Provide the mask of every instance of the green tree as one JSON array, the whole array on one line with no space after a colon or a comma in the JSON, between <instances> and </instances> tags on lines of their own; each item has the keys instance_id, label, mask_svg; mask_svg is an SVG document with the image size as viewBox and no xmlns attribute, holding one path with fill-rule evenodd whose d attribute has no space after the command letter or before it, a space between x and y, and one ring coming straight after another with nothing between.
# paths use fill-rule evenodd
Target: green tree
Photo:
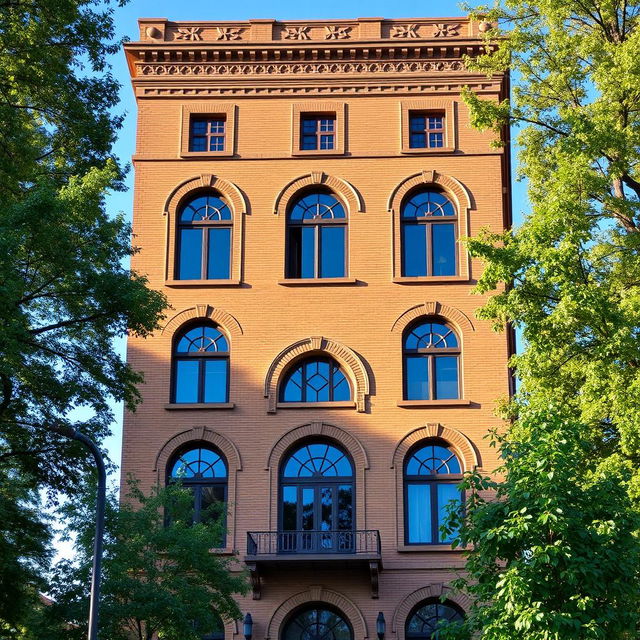
<instances>
[{"instance_id":1,"label":"green tree","mask_svg":"<svg viewBox=\"0 0 640 640\"><path fill-rule=\"evenodd\" d=\"M219 546L224 532L220 510L214 509L201 523L193 524L193 496L188 490L176 485L155 489L146 496L135 483L130 483L130 493L120 507L112 494L108 506L103 572L102 603L100 617L101 636L110 640L150 640L157 637L167 640L199 640L203 634L217 628L220 619L239 619L240 613L232 595L246 593L248 588L246 576L242 571L231 572L235 559L217 554L211 550ZM42 616L23 640L52 640L63 637L73 640L87 637L88 589L92 557L94 507L92 499L78 498L66 505L63 510L72 532L79 532L76 542L77 558L57 563L50 591L55 603L41 609Z\"/></svg>"},{"instance_id":2,"label":"green tree","mask_svg":"<svg viewBox=\"0 0 640 640\"><path fill-rule=\"evenodd\" d=\"M467 623L470 629L483 629L481 637L504 640L521 637L546 639L637 638L639 596L638 517L640 490L640 257L640 186L638 168L640 149L640 31L638 2L578 0L533 2L509 0L491 10L480 8L478 14L498 25L486 35L493 46L468 66L489 73L510 67L515 77L511 103L494 104L466 91L474 126L502 131L505 126L517 126L520 174L527 179L531 210L519 228L498 234L486 230L468 242L471 253L486 263L477 291L494 294L478 313L501 329L513 324L521 333L525 349L511 360L522 383L505 416L513 421L498 442L504 461L505 479L495 484L474 475L465 480L469 489L494 488L500 501L471 499L462 525L461 540L472 545L467 560L468 578L460 583L478 598Z\"/></svg>"}]
</instances>

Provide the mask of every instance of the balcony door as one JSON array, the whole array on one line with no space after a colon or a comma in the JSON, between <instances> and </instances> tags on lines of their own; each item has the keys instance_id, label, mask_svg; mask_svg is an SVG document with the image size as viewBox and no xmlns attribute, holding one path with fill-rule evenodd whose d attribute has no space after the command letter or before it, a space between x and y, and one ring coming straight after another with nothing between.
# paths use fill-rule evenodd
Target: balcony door
<instances>
[{"instance_id":1,"label":"balcony door","mask_svg":"<svg viewBox=\"0 0 640 640\"><path fill-rule=\"evenodd\" d=\"M281 472L279 551L283 553L348 553L354 550L354 520L353 507L354 499L353 466L347 454L335 446L325 442L310 442L296 449L287 457Z\"/></svg>"}]
</instances>

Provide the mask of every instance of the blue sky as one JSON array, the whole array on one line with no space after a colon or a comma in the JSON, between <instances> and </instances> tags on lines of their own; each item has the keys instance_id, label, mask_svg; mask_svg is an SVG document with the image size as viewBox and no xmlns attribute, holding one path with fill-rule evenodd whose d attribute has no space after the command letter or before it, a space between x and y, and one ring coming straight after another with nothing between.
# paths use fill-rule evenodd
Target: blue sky
<instances>
[{"instance_id":1,"label":"blue sky","mask_svg":"<svg viewBox=\"0 0 640 640\"><path fill-rule=\"evenodd\" d=\"M326 0L322 3L303 3L290 0L273 0L269 3L246 0L242 3L215 3L202 0L189 0L179 3L167 0L132 0L127 6L115 10L115 21L118 38L127 37L133 40L138 40L137 19L141 17L164 17L170 20L243 20L254 18L299 19L333 19L378 16L388 18L437 17L460 16L464 15L457 2L446 0L435 2L431 0L420 1L400 0L390 3L386 0L370 0L365 3L352 0ZM129 162L134 152L136 118L136 106L129 80L129 74L123 53L120 52L111 59L114 74L122 85L120 111L127 115L114 151L123 162ZM106 443L112 461L119 463L122 425L122 409L119 405L116 409L117 420L113 427L114 434ZM131 188L126 192L113 194L108 201L108 207L111 212L123 211L130 219L132 207L133 194ZM518 184L514 197L514 216L517 221L524 205L523 186ZM127 184L131 187L133 175L129 172ZM118 346L124 352L124 342Z\"/></svg>"}]
</instances>

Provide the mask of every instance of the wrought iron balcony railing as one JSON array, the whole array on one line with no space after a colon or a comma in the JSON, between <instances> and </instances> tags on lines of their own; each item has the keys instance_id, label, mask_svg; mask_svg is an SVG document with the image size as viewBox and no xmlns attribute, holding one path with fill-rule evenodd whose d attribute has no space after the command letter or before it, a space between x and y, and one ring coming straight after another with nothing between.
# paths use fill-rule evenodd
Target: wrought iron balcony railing
<instances>
[{"instance_id":1,"label":"wrought iron balcony railing","mask_svg":"<svg viewBox=\"0 0 640 640\"><path fill-rule=\"evenodd\" d=\"M247 532L247 556L256 556L285 555L302 554L323 554L380 555L381 549L379 532L375 530L312 531L279 531Z\"/></svg>"}]
</instances>

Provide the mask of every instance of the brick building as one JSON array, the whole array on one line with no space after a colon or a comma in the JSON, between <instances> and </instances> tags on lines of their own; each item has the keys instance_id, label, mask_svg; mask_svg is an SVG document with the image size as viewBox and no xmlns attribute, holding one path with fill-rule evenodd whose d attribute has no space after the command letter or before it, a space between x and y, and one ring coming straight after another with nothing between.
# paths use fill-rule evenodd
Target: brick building
<instances>
[{"instance_id":1,"label":"brick building","mask_svg":"<svg viewBox=\"0 0 640 640\"><path fill-rule=\"evenodd\" d=\"M178 476L193 489L197 517L212 501L227 501L227 535L219 553L235 553L250 572L253 591L239 606L253 616L253 638L335 640L374 639L380 611L390 640L429 639L440 619L460 617L469 603L447 589L452 573L464 564L438 529L446 502L460 497L455 484L465 470L496 467L495 453L482 438L495 423L495 400L509 393L509 339L474 317L483 299L470 293L481 267L457 240L487 227L498 231L510 223L508 152L490 146L491 135L473 130L459 90L466 85L488 99L504 99L509 91L507 75L489 78L466 71L462 56L477 54L486 25L463 18L394 20L365 18L329 21L170 22L164 19L140 19L140 40L125 46L139 110L135 164L134 267L168 295L171 305L164 330L150 338L129 340L128 362L145 375L140 409L126 416L121 474L135 473L146 488ZM242 637L242 625L231 621L223 626L226 640Z\"/></svg>"}]
</instances>

